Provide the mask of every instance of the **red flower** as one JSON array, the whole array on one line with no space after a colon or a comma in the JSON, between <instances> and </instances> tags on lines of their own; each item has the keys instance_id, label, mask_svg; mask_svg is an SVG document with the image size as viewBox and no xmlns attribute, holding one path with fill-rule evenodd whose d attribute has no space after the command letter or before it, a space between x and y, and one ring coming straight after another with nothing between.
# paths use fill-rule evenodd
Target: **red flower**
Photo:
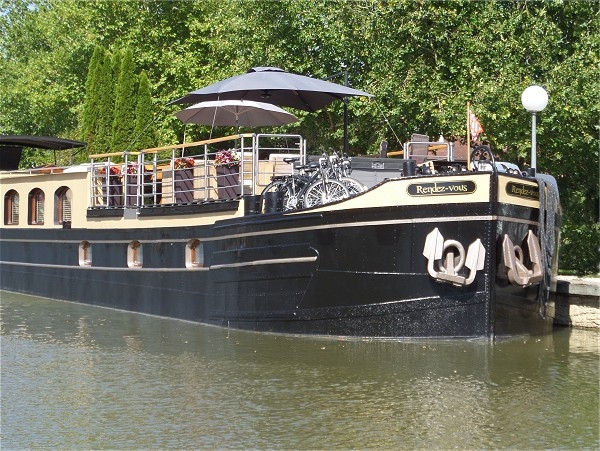
<instances>
[{"instance_id":1,"label":"red flower","mask_svg":"<svg viewBox=\"0 0 600 451\"><path fill-rule=\"evenodd\" d=\"M110 165L109 168L109 175L121 175L121 171L119 167L114 165ZM106 174L106 167L104 167L99 170L99 174L104 175Z\"/></svg>"},{"instance_id":2,"label":"red flower","mask_svg":"<svg viewBox=\"0 0 600 451\"><path fill-rule=\"evenodd\" d=\"M174 168L176 169L180 169L189 168L193 167L195 162L193 158L189 157L183 157L176 159L174 162Z\"/></svg>"}]
</instances>

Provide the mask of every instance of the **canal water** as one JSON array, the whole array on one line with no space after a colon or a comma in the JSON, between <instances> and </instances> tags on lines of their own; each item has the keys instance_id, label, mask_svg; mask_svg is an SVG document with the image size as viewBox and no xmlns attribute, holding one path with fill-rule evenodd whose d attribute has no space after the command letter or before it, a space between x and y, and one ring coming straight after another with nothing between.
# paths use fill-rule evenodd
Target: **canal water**
<instances>
[{"instance_id":1,"label":"canal water","mask_svg":"<svg viewBox=\"0 0 600 451\"><path fill-rule=\"evenodd\" d=\"M445 340L402 341L296 337L235 331L166 319L0 292L1 326L1 448L8 449L486 449L599 449L599 333L592 331L558 330L552 335L535 338L513 338L497 342Z\"/></svg>"}]
</instances>

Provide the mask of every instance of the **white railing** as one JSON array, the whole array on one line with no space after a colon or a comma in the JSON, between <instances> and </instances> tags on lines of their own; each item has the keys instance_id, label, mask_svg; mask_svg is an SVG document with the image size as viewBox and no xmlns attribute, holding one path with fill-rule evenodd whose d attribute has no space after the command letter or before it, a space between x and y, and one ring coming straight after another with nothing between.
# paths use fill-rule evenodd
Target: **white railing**
<instances>
[{"instance_id":1,"label":"white railing","mask_svg":"<svg viewBox=\"0 0 600 451\"><path fill-rule=\"evenodd\" d=\"M177 145L147 149L137 152L110 153L91 155L90 206L107 208L156 206L168 204L183 204L209 202L219 199L235 199L243 195L258 195L274 176L289 172L291 167L283 162L283 156L298 156L302 162L306 162L306 143L300 135L258 134L241 134L226 137ZM219 153L225 150L233 152L239 157L239 164L219 165L215 159Z\"/></svg>"}]
</instances>

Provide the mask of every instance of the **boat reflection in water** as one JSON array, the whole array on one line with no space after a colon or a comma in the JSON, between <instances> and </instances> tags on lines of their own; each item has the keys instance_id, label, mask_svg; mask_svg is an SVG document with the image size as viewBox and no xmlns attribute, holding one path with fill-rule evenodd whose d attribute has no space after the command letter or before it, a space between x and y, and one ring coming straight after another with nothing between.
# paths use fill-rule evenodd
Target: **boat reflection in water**
<instances>
[{"instance_id":1,"label":"boat reflection in water","mask_svg":"<svg viewBox=\"0 0 600 451\"><path fill-rule=\"evenodd\" d=\"M422 340L416 341L315 338L238 331L2 292L2 435L5 448L188 448L371 449L592 448L598 447L598 333L563 329L541 337L515 337L504 340Z\"/></svg>"}]
</instances>

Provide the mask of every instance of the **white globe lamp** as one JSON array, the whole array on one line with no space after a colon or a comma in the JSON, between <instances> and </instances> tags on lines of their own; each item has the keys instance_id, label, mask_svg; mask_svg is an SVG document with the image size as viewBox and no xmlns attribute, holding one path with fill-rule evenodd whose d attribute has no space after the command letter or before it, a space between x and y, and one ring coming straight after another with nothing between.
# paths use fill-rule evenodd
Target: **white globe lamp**
<instances>
[{"instance_id":1,"label":"white globe lamp","mask_svg":"<svg viewBox=\"0 0 600 451\"><path fill-rule=\"evenodd\" d=\"M523 107L529 112L532 113L532 136L531 165L532 175L534 175L537 166L536 157L536 114L545 109L548 103L548 95L545 89L536 85L532 85L524 90L521 97Z\"/></svg>"}]
</instances>

